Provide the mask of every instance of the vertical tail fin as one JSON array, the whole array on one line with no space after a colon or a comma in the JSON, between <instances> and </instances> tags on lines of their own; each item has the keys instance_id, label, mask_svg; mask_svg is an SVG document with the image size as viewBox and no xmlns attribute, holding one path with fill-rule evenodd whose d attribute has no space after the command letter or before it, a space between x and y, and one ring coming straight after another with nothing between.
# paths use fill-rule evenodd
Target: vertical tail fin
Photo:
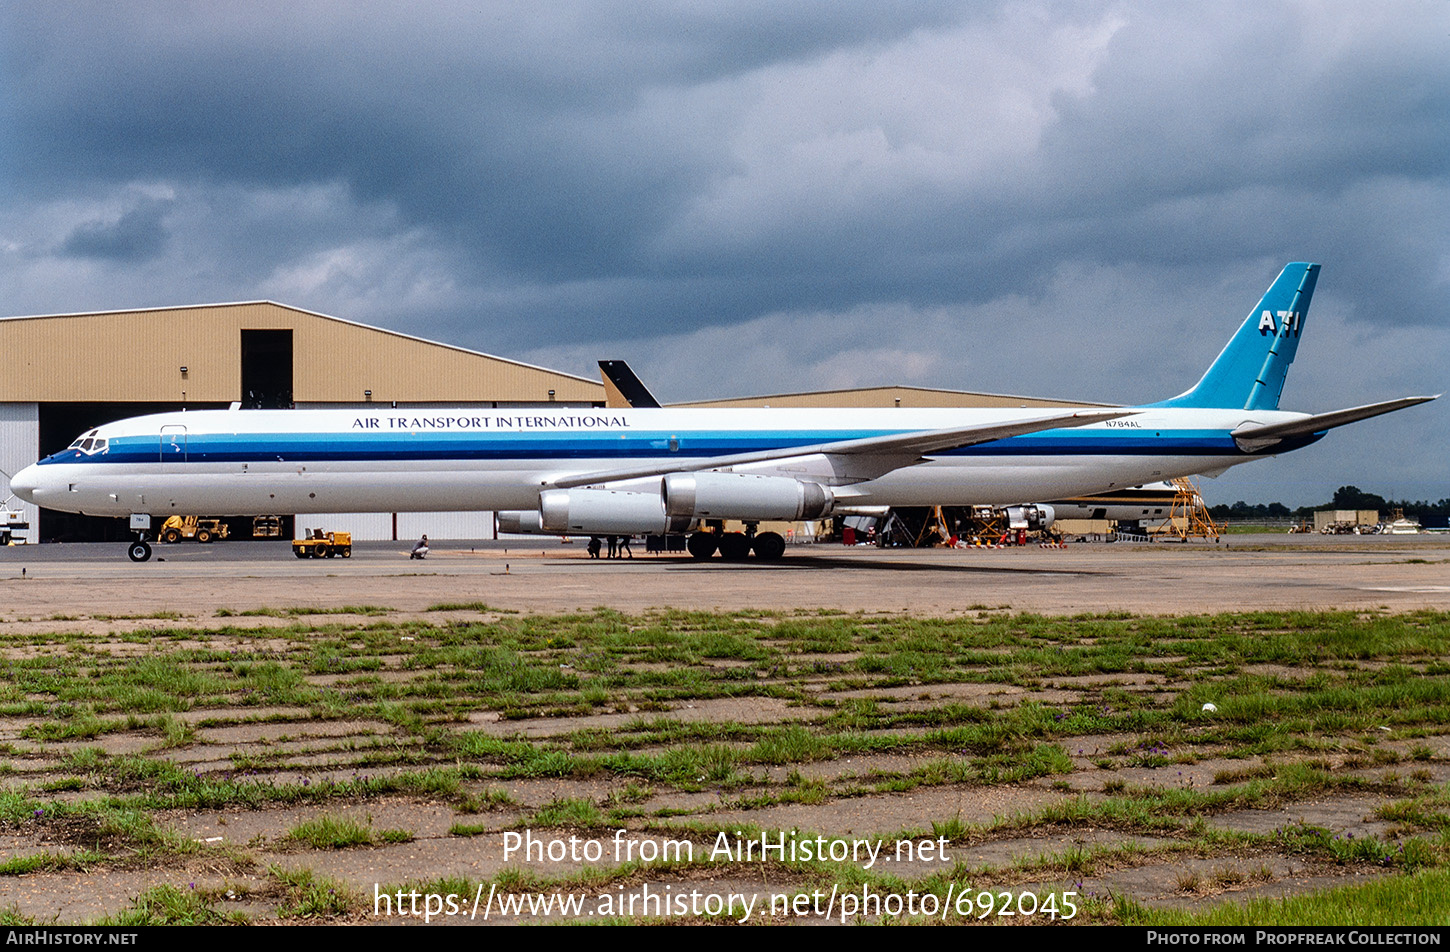
<instances>
[{"instance_id":1,"label":"vertical tail fin","mask_svg":"<svg viewBox=\"0 0 1450 952\"><path fill-rule=\"evenodd\" d=\"M606 387L607 407L660 408L660 403L637 376L624 360L599 360L598 364Z\"/></svg>"},{"instance_id":2,"label":"vertical tail fin","mask_svg":"<svg viewBox=\"0 0 1450 952\"><path fill-rule=\"evenodd\" d=\"M1286 266L1199 382L1189 391L1155 406L1270 410L1277 409L1289 366L1293 361L1320 267L1311 263L1291 263Z\"/></svg>"}]
</instances>

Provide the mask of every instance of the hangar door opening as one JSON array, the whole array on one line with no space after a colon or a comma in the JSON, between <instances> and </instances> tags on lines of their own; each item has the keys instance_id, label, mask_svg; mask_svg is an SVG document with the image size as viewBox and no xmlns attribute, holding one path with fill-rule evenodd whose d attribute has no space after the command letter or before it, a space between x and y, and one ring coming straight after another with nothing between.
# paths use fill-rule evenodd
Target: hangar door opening
<instances>
[{"instance_id":1,"label":"hangar door opening","mask_svg":"<svg viewBox=\"0 0 1450 952\"><path fill-rule=\"evenodd\" d=\"M293 331L289 329L243 330L241 332L241 404L246 409L289 409L293 407Z\"/></svg>"}]
</instances>

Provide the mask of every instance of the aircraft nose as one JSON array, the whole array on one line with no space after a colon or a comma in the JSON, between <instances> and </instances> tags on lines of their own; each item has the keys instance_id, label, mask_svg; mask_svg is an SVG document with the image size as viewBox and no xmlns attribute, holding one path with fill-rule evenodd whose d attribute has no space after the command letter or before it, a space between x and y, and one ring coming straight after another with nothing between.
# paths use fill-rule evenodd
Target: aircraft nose
<instances>
[{"instance_id":1,"label":"aircraft nose","mask_svg":"<svg viewBox=\"0 0 1450 952\"><path fill-rule=\"evenodd\" d=\"M27 502L34 504L39 504L37 497L40 493L42 480L38 465L33 464L23 469L10 479L10 491Z\"/></svg>"}]
</instances>

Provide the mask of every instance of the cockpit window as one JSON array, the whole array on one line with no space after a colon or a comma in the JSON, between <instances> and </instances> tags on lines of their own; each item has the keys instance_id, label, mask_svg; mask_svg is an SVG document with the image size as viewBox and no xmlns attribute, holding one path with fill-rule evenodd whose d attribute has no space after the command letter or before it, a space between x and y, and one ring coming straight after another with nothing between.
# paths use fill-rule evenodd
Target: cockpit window
<instances>
[{"instance_id":1,"label":"cockpit window","mask_svg":"<svg viewBox=\"0 0 1450 952\"><path fill-rule=\"evenodd\" d=\"M73 441L68 448L76 450L87 455L92 455L106 450L108 443L107 439L95 437L98 430L92 430Z\"/></svg>"}]
</instances>

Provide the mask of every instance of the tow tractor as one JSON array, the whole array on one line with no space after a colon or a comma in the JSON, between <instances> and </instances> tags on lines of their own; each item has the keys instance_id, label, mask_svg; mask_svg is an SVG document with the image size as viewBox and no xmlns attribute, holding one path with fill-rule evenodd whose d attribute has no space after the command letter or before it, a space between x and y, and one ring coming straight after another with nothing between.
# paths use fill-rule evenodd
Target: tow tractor
<instances>
[{"instance_id":1,"label":"tow tractor","mask_svg":"<svg viewBox=\"0 0 1450 952\"><path fill-rule=\"evenodd\" d=\"M325 531L319 528L304 531L308 534L302 539L294 539L292 545L294 553L298 558L331 558L339 555L344 558L349 558L352 553L352 540L350 532Z\"/></svg>"},{"instance_id":2,"label":"tow tractor","mask_svg":"<svg viewBox=\"0 0 1450 952\"><path fill-rule=\"evenodd\" d=\"M163 524L158 534L158 540L168 544L178 543L183 539L194 539L199 543L209 543L216 539L227 539L229 534L229 526L219 519L189 516L171 516Z\"/></svg>"}]
</instances>

